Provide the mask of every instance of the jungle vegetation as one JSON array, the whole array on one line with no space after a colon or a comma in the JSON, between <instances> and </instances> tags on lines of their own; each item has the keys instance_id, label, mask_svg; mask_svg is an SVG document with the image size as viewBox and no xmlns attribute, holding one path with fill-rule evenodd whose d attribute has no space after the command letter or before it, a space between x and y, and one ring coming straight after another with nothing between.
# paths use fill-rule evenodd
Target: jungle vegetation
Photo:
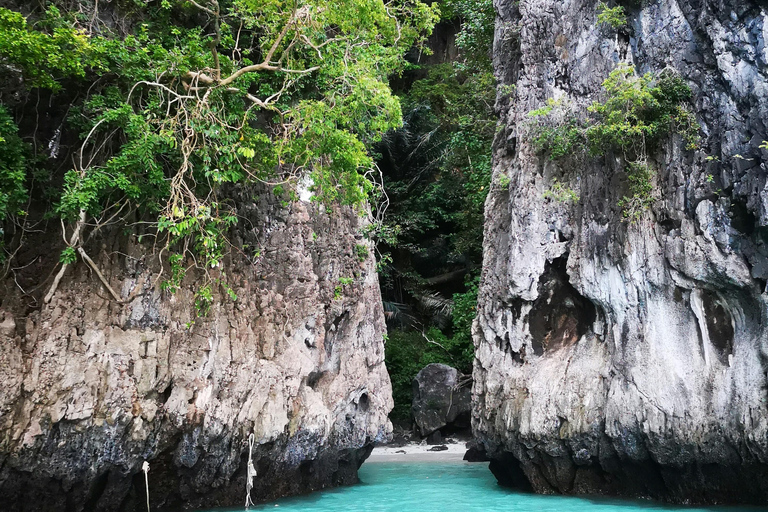
<instances>
[{"instance_id":1,"label":"jungle vegetation","mask_svg":"<svg viewBox=\"0 0 768 512\"><path fill-rule=\"evenodd\" d=\"M494 108L496 90L491 61L495 14L492 0L445 0L440 3L441 20L434 32L444 38L432 37L429 42L433 55L414 52L409 56L411 64L395 91L403 104L403 126L387 133L377 147L388 203L378 250L384 255L380 279L389 329L386 351L386 363L392 380L395 402L394 419L405 420L410 416L413 377L427 364L437 362L448 364L467 374L472 372L473 352L471 325L474 318L482 254L483 208L491 181L491 150L496 128Z\"/></svg>"}]
</instances>

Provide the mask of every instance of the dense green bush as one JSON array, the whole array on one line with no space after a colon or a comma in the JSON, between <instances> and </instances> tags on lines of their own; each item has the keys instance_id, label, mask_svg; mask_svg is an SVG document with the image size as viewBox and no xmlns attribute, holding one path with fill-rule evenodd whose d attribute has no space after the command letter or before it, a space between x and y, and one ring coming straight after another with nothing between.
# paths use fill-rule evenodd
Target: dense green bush
<instances>
[{"instance_id":1,"label":"dense green bush","mask_svg":"<svg viewBox=\"0 0 768 512\"><path fill-rule=\"evenodd\" d=\"M623 6L617 6L610 9L605 2L601 2L598 4L597 15L597 23L607 25L615 29L623 28L627 23L627 18Z\"/></svg>"}]
</instances>

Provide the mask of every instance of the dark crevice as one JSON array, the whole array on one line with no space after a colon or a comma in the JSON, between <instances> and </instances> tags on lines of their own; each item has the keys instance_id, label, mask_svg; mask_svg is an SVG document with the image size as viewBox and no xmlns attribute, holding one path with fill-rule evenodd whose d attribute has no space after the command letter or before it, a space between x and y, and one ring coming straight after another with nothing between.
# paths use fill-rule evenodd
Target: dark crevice
<instances>
[{"instance_id":1,"label":"dark crevice","mask_svg":"<svg viewBox=\"0 0 768 512\"><path fill-rule=\"evenodd\" d=\"M370 401L369 397L367 393L363 393L359 398L357 404L359 409L363 412L367 412L369 409L370 405Z\"/></svg>"},{"instance_id":2,"label":"dark crevice","mask_svg":"<svg viewBox=\"0 0 768 512\"><path fill-rule=\"evenodd\" d=\"M547 264L539 283L539 296L534 303L531 311L528 316L533 350L536 355L541 355L547 350L554 350L574 343L591 329L597 317L597 312L593 303L579 293L570 283L566 268L567 257L563 256Z\"/></svg>"},{"instance_id":3,"label":"dark crevice","mask_svg":"<svg viewBox=\"0 0 768 512\"><path fill-rule=\"evenodd\" d=\"M322 371L312 371L308 376L306 382L307 386L314 390L319 382L322 378L326 372Z\"/></svg>"},{"instance_id":4,"label":"dark crevice","mask_svg":"<svg viewBox=\"0 0 768 512\"><path fill-rule=\"evenodd\" d=\"M733 228L747 236L751 236L755 231L757 223L756 217L749 210L744 202L736 199L732 199L730 210L731 224Z\"/></svg>"},{"instance_id":5,"label":"dark crevice","mask_svg":"<svg viewBox=\"0 0 768 512\"><path fill-rule=\"evenodd\" d=\"M704 314L710 341L717 350L719 357L724 364L728 364L728 356L732 354L733 350L734 330L732 316L726 307L724 302L717 294L707 291L702 291L701 295Z\"/></svg>"},{"instance_id":6,"label":"dark crevice","mask_svg":"<svg viewBox=\"0 0 768 512\"><path fill-rule=\"evenodd\" d=\"M498 481L499 485L524 492L533 492L533 489L518 460L510 453L504 453L498 458L494 458L490 460L489 468Z\"/></svg>"},{"instance_id":7,"label":"dark crevice","mask_svg":"<svg viewBox=\"0 0 768 512\"><path fill-rule=\"evenodd\" d=\"M84 510L97 510L97 506L100 498L106 489L110 472L107 471L97 476L90 489L88 498L83 507Z\"/></svg>"}]
</instances>

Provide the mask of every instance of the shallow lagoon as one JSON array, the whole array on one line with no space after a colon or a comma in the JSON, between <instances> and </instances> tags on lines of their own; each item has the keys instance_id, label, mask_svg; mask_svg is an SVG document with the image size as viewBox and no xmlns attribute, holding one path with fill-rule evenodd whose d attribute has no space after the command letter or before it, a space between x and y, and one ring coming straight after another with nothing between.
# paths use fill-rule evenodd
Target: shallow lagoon
<instances>
[{"instance_id":1,"label":"shallow lagoon","mask_svg":"<svg viewBox=\"0 0 768 512\"><path fill-rule=\"evenodd\" d=\"M498 486L486 463L370 462L363 465L360 471L360 484L349 487L324 491L301 497L289 498L252 508L257 511L276 510L283 512L335 512L348 511L371 512L556 512L598 512L681 511L690 512L713 511L752 511L758 509L738 507L677 507L642 501L627 501L556 496L547 496L517 493Z\"/></svg>"}]
</instances>

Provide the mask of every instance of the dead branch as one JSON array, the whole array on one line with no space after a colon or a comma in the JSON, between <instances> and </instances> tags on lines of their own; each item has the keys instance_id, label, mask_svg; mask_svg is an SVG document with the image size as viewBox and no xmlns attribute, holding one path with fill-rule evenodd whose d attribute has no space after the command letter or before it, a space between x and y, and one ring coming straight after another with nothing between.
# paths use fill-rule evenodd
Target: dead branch
<instances>
[{"instance_id":1,"label":"dead branch","mask_svg":"<svg viewBox=\"0 0 768 512\"><path fill-rule=\"evenodd\" d=\"M65 272L69 265L68 263L63 263L61 268L55 278L53 284L44 298L44 303L49 303L54 295ZM81 210L80 215L75 227L73 234L68 243L68 246L73 247L78 243L80 237L80 233L85 221L86 214L85 210ZM63 223L61 228L64 230Z\"/></svg>"},{"instance_id":2,"label":"dead branch","mask_svg":"<svg viewBox=\"0 0 768 512\"><path fill-rule=\"evenodd\" d=\"M78 252L83 259L83 260L87 262L97 275L105 287L110 293L117 303L123 303L119 297L110 285L93 260L89 257L82 247L78 247Z\"/></svg>"}]
</instances>

